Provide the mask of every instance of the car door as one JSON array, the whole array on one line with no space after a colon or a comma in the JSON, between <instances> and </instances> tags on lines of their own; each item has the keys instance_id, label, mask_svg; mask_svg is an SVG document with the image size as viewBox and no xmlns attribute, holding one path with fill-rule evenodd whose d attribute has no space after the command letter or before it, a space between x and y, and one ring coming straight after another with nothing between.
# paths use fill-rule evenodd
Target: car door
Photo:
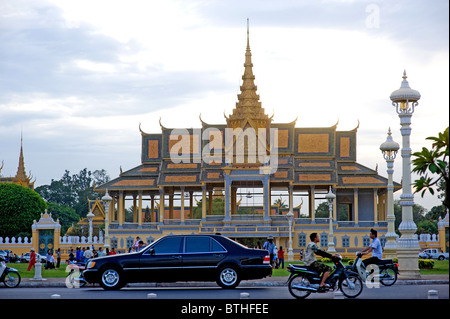
<instances>
[{"instance_id":1,"label":"car door","mask_svg":"<svg viewBox=\"0 0 450 319\"><path fill-rule=\"evenodd\" d=\"M185 280L214 280L217 273L216 269L221 260L224 259L227 253L226 249L214 239L208 236L186 236L184 244L183 258L182 263L185 276Z\"/></svg>"},{"instance_id":2,"label":"car door","mask_svg":"<svg viewBox=\"0 0 450 319\"><path fill-rule=\"evenodd\" d=\"M180 276L182 264L181 247L183 240L183 236L175 236L173 237L169 237L163 238L151 246L141 255L140 262L140 274L142 277L142 281L176 281Z\"/></svg>"}]
</instances>

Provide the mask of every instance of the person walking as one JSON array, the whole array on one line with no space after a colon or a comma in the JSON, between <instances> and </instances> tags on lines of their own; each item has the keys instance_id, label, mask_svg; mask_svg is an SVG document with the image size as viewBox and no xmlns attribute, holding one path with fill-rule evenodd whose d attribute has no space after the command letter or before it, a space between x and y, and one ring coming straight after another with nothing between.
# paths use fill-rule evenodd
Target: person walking
<instances>
[{"instance_id":1,"label":"person walking","mask_svg":"<svg viewBox=\"0 0 450 319\"><path fill-rule=\"evenodd\" d=\"M59 247L56 251L56 257L57 255L56 262L56 268L59 268L60 267L61 255L60 249Z\"/></svg>"},{"instance_id":2,"label":"person walking","mask_svg":"<svg viewBox=\"0 0 450 319\"><path fill-rule=\"evenodd\" d=\"M284 268L284 253L285 253L282 246L280 246L280 249L278 251L278 267L282 266L281 267L283 270Z\"/></svg>"},{"instance_id":3,"label":"person walking","mask_svg":"<svg viewBox=\"0 0 450 319\"><path fill-rule=\"evenodd\" d=\"M263 248L269 252L270 260L270 264L272 267L273 269L274 265L274 248L275 246L273 242L273 236L268 236L267 239L268 240L264 243Z\"/></svg>"},{"instance_id":4,"label":"person walking","mask_svg":"<svg viewBox=\"0 0 450 319\"><path fill-rule=\"evenodd\" d=\"M28 272L29 270L30 272L31 268L35 267L36 260L36 256L34 248L31 248L30 253L30 258L29 265L27 269Z\"/></svg>"}]
</instances>

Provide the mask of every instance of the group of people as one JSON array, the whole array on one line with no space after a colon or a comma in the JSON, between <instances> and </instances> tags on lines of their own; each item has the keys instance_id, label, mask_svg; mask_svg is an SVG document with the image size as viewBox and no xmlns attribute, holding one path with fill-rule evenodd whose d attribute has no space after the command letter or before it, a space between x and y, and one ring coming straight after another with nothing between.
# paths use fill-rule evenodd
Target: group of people
<instances>
[{"instance_id":1,"label":"group of people","mask_svg":"<svg viewBox=\"0 0 450 319\"><path fill-rule=\"evenodd\" d=\"M142 240L141 240L139 236L137 236L135 241L131 247L129 247L128 252L138 252L142 250L142 249L146 247L146 246Z\"/></svg>"},{"instance_id":2,"label":"group of people","mask_svg":"<svg viewBox=\"0 0 450 319\"><path fill-rule=\"evenodd\" d=\"M21 257L20 257L16 254L11 251L7 251L7 254L3 256L5 260L6 263L14 263L21 259L23 257L23 253Z\"/></svg>"},{"instance_id":3,"label":"group of people","mask_svg":"<svg viewBox=\"0 0 450 319\"><path fill-rule=\"evenodd\" d=\"M56 249L56 259L54 258L52 250L48 249L47 252L46 257L46 261L44 267L46 269L56 269L60 267L61 255L60 249ZM34 248L30 248L30 257L29 264L27 270L28 271L35 267L36 262L36 254Z\"/></svg>"},{"instance_id":4,"label":"group of people","mask_svg":"<svg viewBox=\"0 0 450 319\"><path fill-rule=\"evenodd\" d=\"M116 255L117 253L114 247L110 248L112 249L100 247L97 250L93 247L82 247L78 246L75 250L72 248L69 253L69 259L65 262L69 264L78 263L85 263L91 258L100 257L108 255ZM56 269L60 267L61 256L61 252L59 248L56 251L56 260L53 254L52 250L48 249L46 257L46 262L44 268L47 269ZM137 236L135 243L130 247L129 252L135 251L139 251L146 246L141 239ZM30 258L29 265L27 270L29 271L35 266L36 262L36 254L34 248L31 248L30 253Z\"/></svg>"},{"instance_id":5,"label":"group of people","mask_svg":"<svg viewBox=\"0 0 450 319\"><path fill-rule=\"evenodd\" d=\"M103 247L99 247L97 251L93 246L91 250L90 247L78 247L80 246L76 247L75 254L72 248L71 250L70 250L68 262L69 263L79 262L80 263L86 263L88 259L92 258L105 256L108 255L116 255L117 253L114 247L112 247L110 251L109 248L105 248L103 251Z\"/></svg>"},{"instance_id":6,"label":"group of people","mask_svg":"<svg viewBox=\"0 0 450 319\"><path fill-rule=\"evenodd\" d=\"M267 240L264 244L262 248L260 247L258 242L258 248L260 249L264 249L268 251L269 251L270 261L271 266L276 269L280 268L284 269L284 255L285 251L284 251L282 246L281 245L278 249L273 241L273 236L268 236Z\"/></svg>"}]
</instances>

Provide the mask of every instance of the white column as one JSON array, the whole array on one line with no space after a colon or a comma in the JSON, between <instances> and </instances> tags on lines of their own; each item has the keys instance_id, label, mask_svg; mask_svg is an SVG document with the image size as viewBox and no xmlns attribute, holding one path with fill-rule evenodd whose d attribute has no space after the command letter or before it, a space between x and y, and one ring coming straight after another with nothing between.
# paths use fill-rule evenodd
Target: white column
<instances>
[{"instance_id":1,"label":"white column","mask_svg":"<svg viewBox=\"0 0 450 319\"><path fill-rule=\"evenodd\" d=\"M394 205L393 190L394 192L393 177L393 173L394 159L390 160L387 160L387 164L388 182L387 189L388 193L387 200L387 215L388 231L386 235L386 242L384 250L385 257L389 259L397 258L396 250L397 246L396 241L398 236L395 232L395 224Z\"/></svg>"},{"instance_id":2,"label":"white column","mask_svg":"<svg viewBox=\"0 0 450 319\"><path fill-rule=\"evenodd\" d=\"M399 278L406 278L411 279L420 277L418 265L418 253L420 252L420 248L418 240L415 235L417 227L413 220L413 215L414 195L412 194L411 179L411 164L410 160L411 156L410 140L411 128L410 128L412 113L399 113L401 127L402 141L402 147L401 151L402 161L402 186L403 192L400 198L400 204L402 208L402 221L399 228L401 235L397 242L397 253L399 264Z\"/></svg>"}]
</instances>

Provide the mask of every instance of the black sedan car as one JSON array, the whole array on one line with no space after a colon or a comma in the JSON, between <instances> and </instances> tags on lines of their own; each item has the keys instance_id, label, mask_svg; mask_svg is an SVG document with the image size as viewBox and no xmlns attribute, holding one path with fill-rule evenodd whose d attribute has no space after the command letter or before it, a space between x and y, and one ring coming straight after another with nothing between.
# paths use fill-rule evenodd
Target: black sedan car
<instances>
[{"instance_id":1,"label":"black sedan car","mask_svg":"<svg viewBox=\"0 0 450 319\"><path fill-rule=\"evenodd\" d=\"M272 269L267 260L268 250L250 249L230 239L220 235L170 235L159 239L139 252L94 258L89 261L83 274L85 279L90 283L98 283L106 290L120 289L130 282L164 282L187 281L215 281L223 288L235 288L241 280L258 279L271 275Z\"/></svg>"}]
</instances>

